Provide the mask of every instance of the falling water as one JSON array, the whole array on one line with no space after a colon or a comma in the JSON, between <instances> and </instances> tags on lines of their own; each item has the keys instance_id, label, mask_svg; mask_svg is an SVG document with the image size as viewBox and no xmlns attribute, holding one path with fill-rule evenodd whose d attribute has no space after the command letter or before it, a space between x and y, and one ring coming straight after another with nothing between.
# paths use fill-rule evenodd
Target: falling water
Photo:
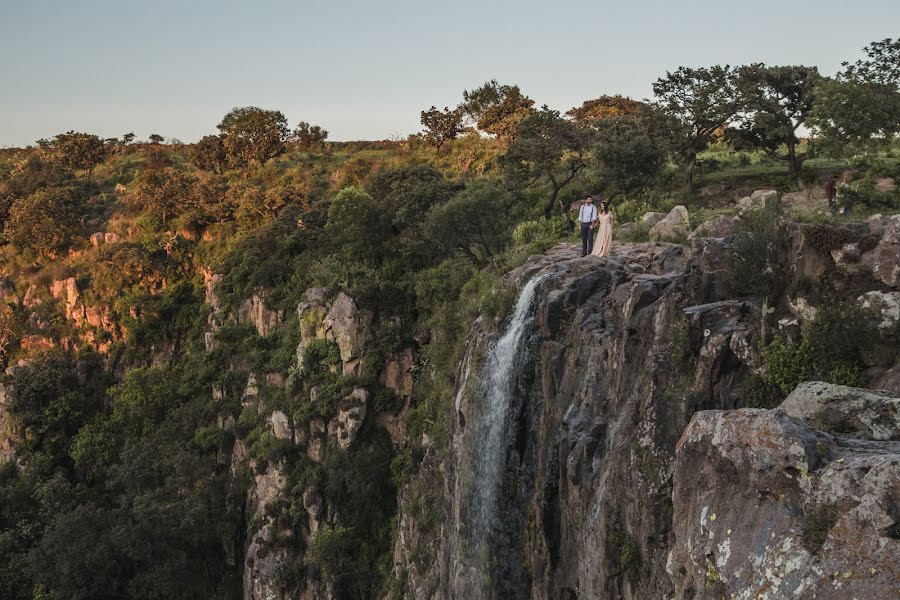
<instances>
[{"instance_id":1,"label":"falling water","mask_svg":"<svg viewBox=\"0 0 900 600\"><path fill-rule=\"evenodd\" d=\"M492 527L496 527L498 520L498 502L503 483L503 477L506 466L506 438L513 395L516 362L522 337L532 320L531 305L538 285L552 273L545 273L530 280L521 291L512 316L503 334L492 346L487 357L483 372L482 397L483 404L479 412L478 433L475 441L474 488L472 503L472 531L475 543L481 545L486 541Z\"/></svg>"}]
</instances>

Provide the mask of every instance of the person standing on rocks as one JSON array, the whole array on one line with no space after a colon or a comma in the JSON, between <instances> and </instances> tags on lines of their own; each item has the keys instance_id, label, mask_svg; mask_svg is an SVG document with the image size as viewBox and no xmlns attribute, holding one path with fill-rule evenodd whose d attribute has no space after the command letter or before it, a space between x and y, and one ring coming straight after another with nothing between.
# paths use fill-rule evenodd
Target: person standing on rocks
<instances>
[{"instance_id":1,"label":"person standing on rocks","mask_svg":"<svg viewBox=\"0 0 900 600\"><path fill-rule=\"evenodd\" d=\"M594 256L605 257L610 253L612 240L612 216L607 200L600 199L599 208L599 214L594 225L598 231L591 254Z\"/></svg>"},{"instance_id":2,"label":"person standing on rocks","mask_svg":"<svg viewBox=\"0 0 900 600\"><path fill-rule=\"evenodd\" d=\"M593 251L593 237L592 233L593 225L597 218L597 210L593 203L593 197L588 195L579 210L579 221L581 230L582 250L581 257L585 256Z\"/></svg>"}]
</instances>

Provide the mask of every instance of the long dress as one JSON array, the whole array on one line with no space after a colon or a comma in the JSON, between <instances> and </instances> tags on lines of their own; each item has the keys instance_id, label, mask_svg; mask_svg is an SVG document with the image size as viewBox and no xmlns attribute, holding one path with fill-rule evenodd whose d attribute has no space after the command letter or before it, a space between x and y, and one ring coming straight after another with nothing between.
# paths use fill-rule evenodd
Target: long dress
<instances>
[{"instance_id":1,"label":"long dress","mask_svg":"<svg viewBox=\"0 0 900 600\"><path fill-rule=\"evenodd\" d=\"M597 256L604 257L608 255L611 249L612 239L612 234L611 213L607 212L598 214L597 220L599 224L597 228L598 231L594 242L592 255Z\"/></svg>"}]
</instances>

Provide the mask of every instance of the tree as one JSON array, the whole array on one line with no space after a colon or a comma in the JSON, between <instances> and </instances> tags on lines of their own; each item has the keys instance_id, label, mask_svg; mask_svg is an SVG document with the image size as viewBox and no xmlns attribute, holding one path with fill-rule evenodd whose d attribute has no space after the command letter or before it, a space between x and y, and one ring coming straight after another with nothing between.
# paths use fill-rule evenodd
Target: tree
<instances>
[{"instance_id":1,"label":"tree","mask_svg":"<svg viewBox=\"0 0 900 600\"><path fill-rule=\"evenodd\" d=\"M373 178L368 188L372 196L390 218L395 232L399 233L411 227L417 227L432 206L446 202L460 189L459 185L446 179L443 174L430 165L411 165L381 171Z\"/></svg>"},{"instance_id":2,"label":"tree","mask_svg":"<svg viewBox=\"0 0 900 600\"><path fill-rule=\"evenodd\" d=\"M636 116L644 103L619 95L610 96L605 95L598 98L586 101L579 107L574 107L565 113L580 124L587 126L595 126L604 119L627 116Z\"/></svg>"},{"instance_id":3,"label":"tree","mask_svg":"<svg viewBox=\"0 0 900 600\"><path fill-rule=\"evenodd\" d=\"M559 112L545 106L522 121L505 155L501 157L500 162L508 179L515 185L530 185L544 179L552 186L545 208L545 219L551 218L554 205L559 201L560 211L569 225L573 225L566 206L559 198L560 191L570 184L587 165L592 136L590 132L577 124L561 117Z\"/></svg>"},{"instance_id":4,"label":"tree","mask_svg":"<svg viewBox=\"0 0 900 600\"><path fill-rule=\"evenodd\" d=\"M141 172L136 179L134 197L137 203L143 210L157 213L164 225L187 208L192 183L192 179L182 172L171 167L160 170L146 170Z\"/></svg>"},{"instance_id":5,"label":"tree","mask_svg":"<svg viewBox=\"0 0 900 600\"><path fill-rule=\"evenodd\" d=\"M324 228L329 238L329 242L366 262L368 258L377 259L384 250L384 242L391 236L389 218L384 211L367 192L355 187L348 187L340 191L331 202L328 209L328 220Z\"/></svg>"},{"instance_id":6,"label":"tree","mask_svg":"<svg viewBox=\"0 0 900 600\"><path fill-rule=\"evenodd\" d=\"M128 132L122 136L122 145L127 145L133 142L136 136L133 132Z\"/></svg>"},{"instance_id":7,"label":"tree","mask_svg":"<svg viewBox=\"0 0 900 600\"><path fill-rule=\"evenodd\" d=\"M283 153L289 132L286 118L280 111L266 110L255 107L234 108L225 116L217 127L224 135L223 141L228 159L233 165L246 167L253 163L262 163Z\"/></svg>"},{"instance_id":8,"label":"tree","mask_svg":"<svg viewBox=\"0 0 900 600\"><path fill-rule=\"evenodd\" d=\"M306 122L300 122L294 132L294 136L298 142L301 148L308 150L321 144L328 138L328 131L317 125L312 125Z\"/></svg>"},{"instance_id":9,"label":"tree","mask_svg":"<svg viewBox=\"0 0 900 600\"><path fill-rule=\"evenodd\" d=\"M508 221L497 216L507 213L513 203L511 195L495 182L479 181L471 184L454 196L446 203L434 206L428 213L425 223L426 237L442 247L446 252L458 252L480 267L486 265L491 256L503 249L510 236L511 227Z\"/></svg>"},{"instance_id":10,"label":"tree","mask_svg":"<svg viewBox=\"0 0 900 600\"><path fill-rule=\"evenodd\" d=\"M164 139L164 137L156 133L154 133L149 136L149 140L151 144L158 145L163 143Z\"/></svg>"},{"instance_id":11,"label":"tree","mask_svg":"<svg viewBox=\"0 0 900 600\"><path fill-rule=\"evenodd\" d=\"M900 40L888 39L868 45L864 50L868 57L853 64L843 63L845 68L833 79L826 80L817 88L809 120L818 142L836 154L842 154L848 151L868 151L884 145L900 133Z\"/></svg>"},{"instance_id":12,"label":"tree","mask_svg":"<svg viewBox=\"0 0 900 600\"><path fill-rule=\"evenodd\" d=\"M518 126L527 116L533 112L534 101L523 94L517 85L501 85L496 80L492 80L471 91L463 91L463 100L459 107L462 112L475 122L479 130L491 134L504 141L510 141L514 136Z\"/></svg>"},{"instance_id":13,"label":"tree","mask_svg":"<svg viewBox=\"0 0 900 600\"><path fill-rule=\"evenodd\" d=\"M664 144L654 135L645 118L622 116L606 118L595 122L595 127L598 131L597 141L593 148L593 158L598 169L601 173L608 190L608 199L620 193L631 193L651 185L659 176L665 164L666 154Z\"/></svg>"},{"instance_id":14,"label":"tree","mask_svg":"<svg viewBox=\"0 0 900 600\"><path fill-rule=\"evenodd\" d=\"M26 197L17 200L11 205L4 229L4 237L17 248L35 250L43 256L64 246L73 234L78 215L78 198L71 188L58 187L40 190Z\"/></svg>"},{"instance_id":15,"label":"tree","mask_svg":"<svg viewBox=\"0 0 900 600\"><path fill-rule=\"evenodd\" d=\"M693 175L698 153L702 152L713 140L717 131L722 130L734 117L738 109L734 70L728 66L715 66L707 68L697 68L679 67L675 72L667 72L666 77L658 79L652 86L658 106L670 119L656 119L655 123L665 129L664 135L672 141L673 149L679 157L686 170L688 190L693 190Z\"/></svg>"},{"instance_id":16,"label":"tree","mask_svg":"<svg viewBox=\"0 0 900 600\"><path fill-rule=\"evenodd\" d=\"M221 173L226 161L226 151L221 136L213 135L207 135L200 139L190 150L190 156L191 160L198 168L211 171L215 173Z\"/></svg>"},{"instance_id":17,"label":"tree","mask_svg":"<svg viewBox=\"0 0 900 600\"><path fill-rule=\"evenodd\" d=\"M421 112L421 122L425 129L424 136L427 142L439 149L447 140L455 140L465 129L463 125L463 116L462 111L458 108L451 111L447 106L442 111L433 106L429 110Z\"/></svg>"},{"instance_id":18,"label":"tree","mask_svg":"<svg viewBox=\"0 0 900 600\"><path fill-rule=\"evenodd\" d=\"M739 98L739 127L728 128L727 135L736 148L758 148L777 159L787 161L792 174L798 176L803 162L807 157L807 153L797 154L797 147L800 141L797 135L798 128L805 123L812 108L815 89L822 79L816 67L794 66L769 67L759 63L741 67L737 71L736 85ZM786 153L780 153L783 146Z\"/></svg>"},{"instance_id":19,"label":"tree","mask_svg":"<svg viewBox=\"0 0 900 600\"><path fill-rule=\"evenodd\" d=\"M41 140L37 143L50 151L56 160L69 169L83 169L87 171L87 181L91 181L94 168L106 159L110 151L110 147L99 136L80 132L70 131L56 136L51 141Z\"/></svg>"}]
</instances>

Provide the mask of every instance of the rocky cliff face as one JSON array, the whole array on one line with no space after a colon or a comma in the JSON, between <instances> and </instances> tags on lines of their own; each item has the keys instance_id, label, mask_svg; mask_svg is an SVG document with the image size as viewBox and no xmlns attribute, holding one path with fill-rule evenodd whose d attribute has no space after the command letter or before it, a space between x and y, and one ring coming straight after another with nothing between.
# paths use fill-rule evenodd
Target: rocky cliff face
<instances>
[{"instance_id":1,"label":"rocky cliff face","mask_svg":"<svg viewBox=\"0 0 900 600\"><path fill-rule=\"evenodd\" d=\"M520 293L514 314L502 323L477 321L460 368L450 446L444 459L427 448L419 477L404 490L394 562L411 598L650 598L784 597L788 593L829 594L852 589L860 597L884 597L897 583L890 565L897 564L900 478L896 470L896 399L885 395L842 391L846 400L826 403L808 388L799 389L779 410L745 410L748 378L762 368L759 346L775 332L788 335L822 299L804 297L796 286L765 304L736 296L731 288L727 239L700 237L690 246L657 243L617 246L610 259L580 258L573 247L561 246L531 260L508 276ZM896 343L896 231L900 217L874 218L854 231L799 225L790 234L786 279L800 281L831 269L835 277L861 287L860 304L877 294L889 339ZM867 376L896 393L897 349L870 358ZM443 517L429 529L410 505L421 501L421 488L443 484L443 498L434 498ZM838 542L844 534L859 540L849 547ZM842 261L843 251L856 252L856 260Z\"/></svg>"}]
</instances>

